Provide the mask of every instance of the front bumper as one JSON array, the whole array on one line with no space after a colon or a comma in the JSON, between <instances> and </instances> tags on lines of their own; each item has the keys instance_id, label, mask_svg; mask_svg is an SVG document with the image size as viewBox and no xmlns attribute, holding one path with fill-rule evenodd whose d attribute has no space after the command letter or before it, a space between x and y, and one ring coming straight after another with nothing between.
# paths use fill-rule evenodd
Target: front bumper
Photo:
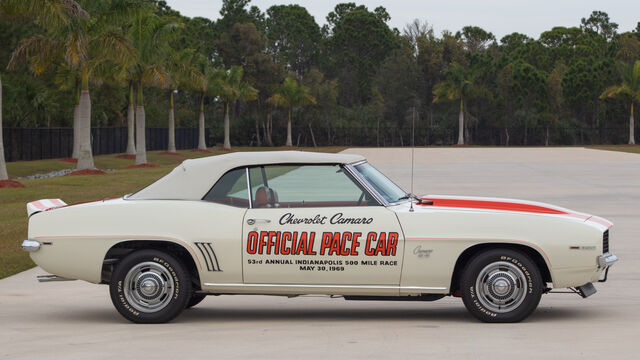
<instances>
[{"instance_id":1,"label":"front bumper","mask_svg":"<svg viewBox=\"0 0 640 360\"><path fill-rule=\"evenodd\" d=\"M597 263L598 267L602 269L607 268L611 266L616 262L618 261L618 257L615 255L608 252L604 254L597 257Z\"/></svg>"}]
</instances>

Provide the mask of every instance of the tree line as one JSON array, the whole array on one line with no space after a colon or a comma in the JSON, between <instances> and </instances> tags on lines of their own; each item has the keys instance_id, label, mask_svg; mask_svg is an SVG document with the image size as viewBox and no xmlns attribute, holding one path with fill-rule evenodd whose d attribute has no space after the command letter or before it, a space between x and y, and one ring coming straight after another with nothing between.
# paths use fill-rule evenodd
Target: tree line
<instances>
[{"instance_id":1,"label":"tree line","mask_svg":"<svg viewBox=\"0 0 640 360\"><path fill-rule=\"evenodd\" d=\"M384 142L382 129L423 129L423 133L456 132L458 144L493 143L502 145L563 144L575 142L575 137L598 133L598 142L619 142L628 127L628 143L634 143L633 103L640 101L640 22L634 31L621 33L606 13L595 10L574 27L553 27L535 39L516 32L497 39L492 33L475 26L466 26L454 33L447 30L437 35L427 21L417 20L400 29L388 27L390 16L384 7L372 9L353 3L338 4L327 16L323 27L301 5L275 5L263 11L246 0L223 0L219 20L185 17L159 0L0 0L0 73L5 87L4 126L16 127L74 126L74 155L80 169L93 167L89 131L91 126L128 126L127 154L136 154L136 164L146 163L144 126L169 127L169 151L176 151L172 136L175 126L196 126L200 128L199 148L205 148L204 128L208 126L226 149L233 143L270 146L293 145L292 126L307 134L315 146L319 129L329 145L346 129L354 129L377 146ZM581 129L570 135L565 129ZM280 135L286 129L286 142Z\"/></svg>"}]
</instances>

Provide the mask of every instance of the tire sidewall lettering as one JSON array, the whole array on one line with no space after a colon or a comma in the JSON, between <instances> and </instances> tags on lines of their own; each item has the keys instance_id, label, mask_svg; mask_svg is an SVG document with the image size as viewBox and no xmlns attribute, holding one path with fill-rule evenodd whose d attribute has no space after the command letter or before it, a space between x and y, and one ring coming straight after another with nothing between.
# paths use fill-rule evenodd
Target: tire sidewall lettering
<instances>
[{"instance_id":1,"label":"tire sidewall lettering","mask_svg":"<svg viewBox=\"0 0 640 360\"><path fill-rule=\"evenodd\" d=\"M118 311L126 318L135 322L148 323L166 322L174 317L182 311L185 307L180 305L186 298L187 301L190 297L185 297L183 289L183 281L186 285L185 290L187 295L191 290L188 281L188 273L180 262L168 254L165 257L157 251L151 250L140 250L139 256L133 253L128 257L124 258L121 263L123 267L115 270L110 287L111 289L111 298ZM153 312L138 311L127 299L125 295L125 285L124 280L127 273L131 268L145 261L150 261L158 264L166 269L174 284L173 288L170 293L171 299L167 307L159 311Z\"/></svg>"},{"instance_id":2,"label":"tire sidewall lettering","mask_svg":"<svg viewBox=\"0 0 640 360\"><path fill-rule=\"evenodd\" d=\"M475 255L466 266L461 276L461 281L460 286L463 301L468 310L478 319L487 322L509 322L520 321L531 313L537 306L542 294L543 279L534 261L518 251L507 249L490 249ZM504 313L498 313L486 307L480 300L480 289L475 288L481 269L495 262L508 262L517 268L522 274L527 286L527 291L524 295L523 302L516 307Z\"/></svg>"}]
</instances>

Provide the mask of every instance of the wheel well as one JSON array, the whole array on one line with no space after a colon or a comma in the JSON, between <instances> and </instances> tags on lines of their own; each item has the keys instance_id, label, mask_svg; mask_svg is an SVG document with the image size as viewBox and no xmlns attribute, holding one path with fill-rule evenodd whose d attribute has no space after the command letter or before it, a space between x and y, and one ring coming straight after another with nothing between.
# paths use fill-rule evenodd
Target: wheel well
<instances>
[{"instance_id":1,"label":"wheel well","mask_svg":"<svg viewBox=\"0 0 640 360\"><path fill-rule=\"evenodd\" d=\"M459 290L459 282L462 271L469 260L475 255L486 250L498 248L503 248L517 250L527 254L536 264L545 282L552 282L551 274L545 261L541 254L535 249L525 245L508 243L486 243L472 246L466 249L457 259L454 269L450 288L452 293Z\"/></svg>"},{"instance_id":2,"label":"wheel well","mask_svg":"<svg viewBox=\"0 0 640 360\"><path fill-rule=\"evenodd\" d=\"M123 241L116 244L108 250L103 261L101 282L108 284L110 281L112 272L119 261L130 253L137 250L144 249L151 249L163 251L177 258L186 268L191 276L194 288L194 290L200 290L201 287L198 270L193 258L186 248L178 244L166 241L140 240Z\"/></svg>"}]
</instances>

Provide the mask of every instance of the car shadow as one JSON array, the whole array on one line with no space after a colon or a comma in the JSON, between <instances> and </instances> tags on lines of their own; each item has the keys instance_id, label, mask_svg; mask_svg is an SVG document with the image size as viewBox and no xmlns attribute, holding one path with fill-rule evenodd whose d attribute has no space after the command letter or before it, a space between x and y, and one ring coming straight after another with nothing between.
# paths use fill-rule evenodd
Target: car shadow
<instances>
[{"instance_id":1,"label":"car shadow","mask_svg":"<svg viewBox=\"0 0 640 360\"><path fill-rule=\"evenodd\" d=\"M334 322L363 321L410 321L423 322L427 320L436 320L460 322L469 320L470 318L464 307L455 307L443 309L394 309L382 308L350 309L338 308L330 309L326 308L318 309L311 308L251 309L231 309L204 307L186 310L177 320L181 322L199 322L212 320L230 322L257 321L280 322L321 322L330 321Z\"/></svg>"},{"instance_id":2,"label":"car shadow","mask_svg":"<svg viewBox=\"0 0 640 360\"><path fill-rule=\"evenodd\" d=\"M365 309L340 308L330 309L325 308L319 309L308 308L250 309L203 307L186 310L176 321L183 323L214 321L235 322L254 321L282 322L320 322L331 321L335 322L364 321L373 321L377 322L392 321L414 322L420 324L434 321L456 323L464 322L473 323L479 323L466 309L462 304L448 307L429 308L427 303L424 308L416 309L415 307L405 309L391 308L373 308L369 307ZM560 308L561 307L548 308L540 307L522 323L552 322L583 319L587 322L602 318L601 312L590 309Z\"/></svg>"},{"instance_id":3,"label":"car shadow","mask_svg":"<svg viewBox=\"0 0 640 360\"><path fill-rule=\"evenodd\" d=\"M181 324L215 322L217 324L224 323L261 322L288 322L292 323L301 322L369 322L403 322L421 324L428 322L437 322L481 324L469 314L462 304L443 307L429 308L427 303L424 308L417 309L413 307L404 309L383 307L351 308L312 308L284 307L275 309L271 307L265 307L241 308L217 307L213 304L206 304L191 309L187 309L172 322ZM582 309L563 307L540 307L522 323L554 322L584 319L586 324L607 315L593 309ZM52 321L57 321L84 323L120 324L129 322L119 315L115 309L90 309L86 308L69 313L52 313L47 317Z\"/></svg>"}]
</instances>

